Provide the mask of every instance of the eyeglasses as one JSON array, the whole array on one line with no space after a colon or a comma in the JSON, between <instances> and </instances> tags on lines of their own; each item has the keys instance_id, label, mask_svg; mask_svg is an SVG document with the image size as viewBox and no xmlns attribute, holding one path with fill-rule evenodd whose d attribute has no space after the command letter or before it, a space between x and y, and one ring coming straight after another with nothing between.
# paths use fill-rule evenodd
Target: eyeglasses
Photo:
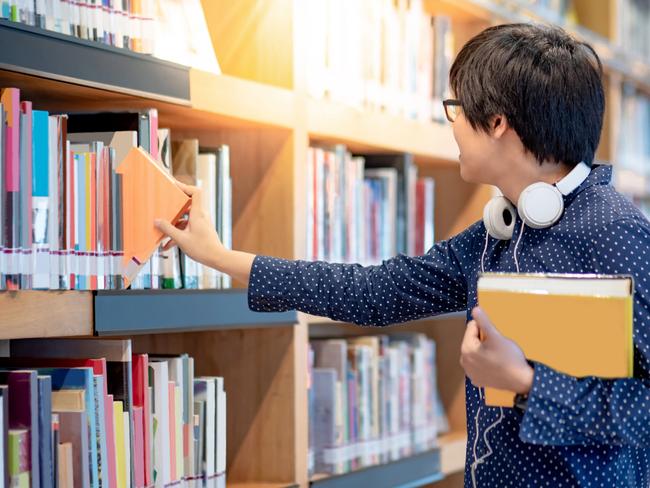
<instances>
[{"instance_id":1,"label":"eyeglasses","mask_svg":"<svg viewBox=\"0 0 650 488\"><path fill-rule=\"evenodd\" d=\"M461 102L456 99L447 99L443 101L443 105L447 119L452 123L455 121L461 110Z\"/></svg>"}]
</instances>

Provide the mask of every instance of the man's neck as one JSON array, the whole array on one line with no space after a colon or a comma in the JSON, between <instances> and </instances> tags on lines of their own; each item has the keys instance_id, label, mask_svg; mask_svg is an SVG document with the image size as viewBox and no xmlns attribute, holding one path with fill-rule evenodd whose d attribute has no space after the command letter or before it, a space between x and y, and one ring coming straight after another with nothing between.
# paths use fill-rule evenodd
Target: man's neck
<instances>
[{"instance_id":1,"label":"man's neck","mask_svg":"<svg viewBox=\"0 0 650 488\"><path fill-rule=\"evenodd\" d=\"M558 182L573 169L562 163L559 164L546 161L540 165L536 160L532 159L523 164L513 164L513 170L504 176L501 182L497 185L506 198L516 205L522 191L528 186L537 182L545 182L551 184Z\"/></svg>"}]
</instances>

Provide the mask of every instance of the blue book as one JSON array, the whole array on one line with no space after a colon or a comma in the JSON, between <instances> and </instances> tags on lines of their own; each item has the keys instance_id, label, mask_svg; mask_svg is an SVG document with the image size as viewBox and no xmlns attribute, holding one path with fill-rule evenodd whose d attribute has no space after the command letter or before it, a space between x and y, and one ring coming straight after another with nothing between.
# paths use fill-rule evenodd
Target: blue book
<instances>
[{"instance_id":1,"label":"blue book","mask_svg":"<svg viewBox=\"0 0 650 488\"><path fill-rule=\"evenodd\" d=\"M38 405L39 409L38 416L39 438L39 460L40 482L42 488L54 488L54 480L55 472L53 462L52 420L52 385L50 376L44 376L40 375L37 377L38 385Z\"/></svg>"},{"instance_id":2,"label":"blue book","mask_svg":"<svg viewBox=\"0 0 650 488\"><path fill-rule=\"evenodd\" d=\"M32 122L33 131L32 138L32 196L48 197L48 193L49 180L48 172L49 156L49 140L48 136L49 122L49 113L45 111L34 110Z\"/></svg>"},{"instance_id":3,"label":"blue book","mask_svg":"<svg viewBox=\"0 0 650 488\"><path fill-rule=\"evenodd\" d=\"M32 233L34 247L33 264L33 289L49 289L50 281L49 251L48 242L49 213L49 112L34 110L32 114Z\"/></svg>"}]
</instances>

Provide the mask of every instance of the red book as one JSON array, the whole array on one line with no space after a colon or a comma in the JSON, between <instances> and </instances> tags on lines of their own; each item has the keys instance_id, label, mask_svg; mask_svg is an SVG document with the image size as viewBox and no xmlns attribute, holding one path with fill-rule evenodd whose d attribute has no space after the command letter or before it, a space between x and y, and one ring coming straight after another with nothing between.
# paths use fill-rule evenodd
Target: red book
<instances>
[{"instance_id":1,"label":"red book","mask_svg":"<svg viewBox=\"0 0 650 488\"><path fill-rule=\"evenodd\" d=\"M148 373L149 367L148 354L132 354L132 374L133 402L134 406L142 408L143 416L143 428L142 432L143 436L144 464L144 480L146 486L153 485L152 458L152 451L150 443L151 435L151 410L148 387L149 383Z\"/></svg>"},{"instance_id":2,"label":"red book","mask_svg":"<svg viewBox=\"0 0 650 488\"><path fill-rule=\"evenodd\" d=\"M145 486L144 446L143 441L143 408L134 405L133 410L134 442L133 465L135 471L134 476L136 488L144 488Z\"/></svg>"}]
</instances>

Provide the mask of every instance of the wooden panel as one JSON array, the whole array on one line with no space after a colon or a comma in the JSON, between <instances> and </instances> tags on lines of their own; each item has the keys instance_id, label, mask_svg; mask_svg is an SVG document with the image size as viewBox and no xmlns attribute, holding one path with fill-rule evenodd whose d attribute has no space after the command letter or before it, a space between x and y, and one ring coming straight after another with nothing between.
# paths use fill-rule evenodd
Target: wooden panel
<instances>
[{"instance_id":1,"label":"wooden panel","mask_svg":"<svg viewBox=\"0 0 650 488\"><path fill-rule=\"evenodd\" d=\"M293 140L290 132L279 130L245 130L213 130L175 131L172 135L174 139L191 138L197 137L203 147L215 147L221 144L228 144L230 148L231 170L233 181L233 248L241 251L287 258L292 258L295 252L293 239L294 211L293 189L294 181Z\"/></svg>"},{"instance_id":2,"label":"wooden panel","mask_svg":"<svg viewBox=\"0 0 650 488\"><path fill-rule=\"evenodd\" d=\"M204 12L218 61L223 72L235 76L287 88L293 88L293 25L292 18L293 0L202 0Z\"/></svg>"},{"instance_id":3,"label":"wooden panel","mask_svg":"<svg viewBox=\"0 0 650 488\"><path fill-rule=\"evenodd\" d=\"M448 124L424 123L386 114L379 111L362 111L324 100L309 100L307 103L308 131L312 140L316 142L325 141L329 143L340 142L346 144L352 152L377 152L384 151L407 152L435 161L458 161L458 149L453 137L451 128Z\"/></svg>"},{"instance_id":4,"label":"wooden panel","mask_svg":"<svg viewBox=\"0 0 650 488\"><path fill-rule=\"evenodd\" d=\"M616 0L600 0L595 8L593 0L573 0L573 6L574 6L579 24L613 42L616 40L616 8L615 4Z\"/></svg>"},{"instance_id":5,"label":"wooden panel","mask_svg":"<svg viewBox=\"0 0 650 488\"><path fill-rule=\"evenodd\" d=\"M307 361L304 335L294 325L283 328L240 331L226 331L144 336L133 337L134 350L153 353L188 353L195 358L195 375L223 375L228 399L227 424L227 464L228 481L238 483L294 483L306 477L307 429L305 414L297 410L307 411L306 388Z\"/></svg>"},{"instance_id":6,"label":"wooden panel","mask_svg":"<svg viewBox=\"0 0 650 488\"><path fill-rule=\"evenodd\" d=\"M13 292L0 292L0 339L50 337L91 336L93 332L93 298L91 292L59 291L26 291Z\"/></svg>"}]
</instances>

